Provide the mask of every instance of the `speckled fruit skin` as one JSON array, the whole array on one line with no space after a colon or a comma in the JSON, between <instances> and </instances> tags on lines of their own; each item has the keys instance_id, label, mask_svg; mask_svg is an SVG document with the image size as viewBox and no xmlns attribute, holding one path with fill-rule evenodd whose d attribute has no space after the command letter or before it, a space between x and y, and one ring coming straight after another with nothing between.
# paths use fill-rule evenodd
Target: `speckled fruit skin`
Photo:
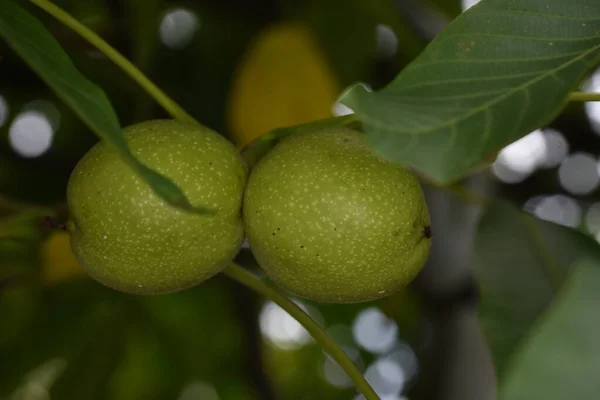
<instances>
[{"instance_id":1,"label":"speckled fruit skin","mask_svg":"<svg viewBox=\"0 0 600 400\"><path fill-rule=\"evenodd\" d=\"M352 303L372 300L386 296L404 286L416 276L428 258L431 242L430 218L422 190L416 177L410 170L382 159L369 147L363 134L346 128L332 128L299 133L285 138L260 161L250 175L244 198L244 225L251 249L260 265L274 282L298 296L316 301L336 303Z\"/></svg>"},{"instance_id":2,"label":"speckled fruit skin","mask_svg":"<svg viewBox=\"0 0 600 400\"><path fill-rule=\"evenodd\" d=\"M178 291L195 285L213 276L228 264L239 250L244 237L241 215L243 192L247 177L247 168L239 153L230 142L216 133L201 126L168 120L155 120L137 124L124 129L125 136L132 153L145 164L173 180L186 194L192 205L216 208L216 214L210 215L191 214L172 207L159 198L120 158L116 152L100 142L82 158L71 175L68 185L67 196L70 218L68 225L71 235L71 245L76 257L92 277L102 284L124 292L139 294L158 294Z\"/></svg>"}]
</instances>

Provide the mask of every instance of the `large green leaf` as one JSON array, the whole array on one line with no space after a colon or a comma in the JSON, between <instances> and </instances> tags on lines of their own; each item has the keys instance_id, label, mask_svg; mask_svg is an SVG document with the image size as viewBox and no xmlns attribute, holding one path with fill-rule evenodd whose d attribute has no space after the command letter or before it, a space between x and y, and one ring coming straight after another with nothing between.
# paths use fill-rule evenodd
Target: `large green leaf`
<instances>
[{"instance_id":1,"label":"large green leaf","mask_svg":"<svg viewBox=\"0 0 600 400\"><path fill-rule=\"evenodd\" d=\"M600 383L597 379L600 375L600 314L597 309L600 302L600 264L598 259L586 260L576 264L573 274L553 305L542 318L534 333L526 342L515 358L511 368L501 386L500 398L504 400L526 400L530 399L561 400L567 399L588 400L597 399L600 392Z\"/></svg>"},{"instance_id":2,"label":"large green leaf","mask_svg":"<svg viewBox=\"0 0 600 400\"><path fill-rule=\"evenodd\" d=\"M102 90L80 73L58 43L36 18L10 0L0 0L0 33L8 43L28 64L75 112L97 135L111 145L122 157L152 188L156 194L172 205L188 211L208 212L209 210L192 206L181 189L168 179L147 167L135 158L129 150L115 113L108 99Z\"/></svg>"},{"instance_id":3,"label":"large green leaf","mask_svg":"<svg viewBox=\"0 0 600 400\"><path fill-rule=\"evenodd\" d=\"M342 102L354 110L362 122L373 146L385 157L412 165L440 182L449 182L459 177L493 152L553 119L566 103L567 94L600 58L600 2L593 0L483 0L460 16L435 38L420 56L400 73L392 83L379 92L371 92L358 84L344 94Z\"/></svg>"},{"instance_id":4,"label":"large green leaf","mask_svg":"<svg viewBox=\"0 0 600 400\"><path fill-rule=\"evenodd\" d=\"M502 377L511 358L515 352L534 326L537 320L553 302L567 278L572 265L582 257L592 254L599 255L599 247L593 240L578 232L549 222L539 220L514 207L501 203L494 203L482 217L476 237L473 262L474 272L481 290L480 320L494 359L498 373Z\"/></svg>"}]
</instances>

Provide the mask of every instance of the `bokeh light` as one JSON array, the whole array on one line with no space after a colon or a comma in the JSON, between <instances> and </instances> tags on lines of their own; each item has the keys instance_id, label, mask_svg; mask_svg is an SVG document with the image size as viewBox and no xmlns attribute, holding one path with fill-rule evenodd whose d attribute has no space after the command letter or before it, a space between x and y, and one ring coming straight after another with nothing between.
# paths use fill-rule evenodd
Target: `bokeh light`
<instances>
[{"instance_id":1,"label":"bokeh light","mask_svg":"<svg viewBox=\"0 0 600 400\"><path fill-rule=\"evenodd\" d=\"M19 400L23 399L30 400L46 400L50 399L50 389L63 373L67 366L67 361L63 358L54 358L45 362L26 374L21 384L10 397L11 400Z\"/></svg>"},{"instance_id":2,"label":"bokeh light","mask_svg":"<svg viewBox=\"0 0 600 400\"><path fill-rule=\"evenodd\" d=\"M600 203L593 203L588 209L585 216L584 222L588 232L594 235L598 235L600 232Z\"/></svg>"},{"instance_id":3,"label":"bokeh light","mask_svg":"<svg viewBox=\"0 0 600 400\"><path fill-rule=\"evenodd\" d=\"M392 395L383 396L382 395L381 400L410 400L406 397L394 394Z\"/></svg>"},{"instance_id":4,"label":"bokeh light","mask_svg":"<svg viewBox=\"0 0 600 400\"><path fill-rule=\"evenodd\" d=\"M542 168L553 168L561 164L567 156L569 152L569 144L563 134L558 130L550 128L543 129L543 137L545 144L545 152L544 157L540 160L539 167Z\"/></svg>"},{"instance_id":5,"label":"bokeh light","mask_svg":"<svg viewBox=\"0 0 600 400\"><path fill-rule=\"evenodd\" d=\"M398 363L402 368L407 382L413 380L417 375L419 370L419 366L417 357L412 348L406 343L400 342L394 349L391 353L385 357Z\"/></svg>"},{"instance_id":6,"label":"bokeh light","mask_svg":"<svg viewBox=\"0 0 600 400\"><path fill-rule=\"evenodd\" d=\"M585 102L585 110L588 118L590 122L592 128L596 133L600 135L600 102ZM600 92L600 69L597 69L582 85L581 90L587 92L593 92L597 93Z\"/></svg>"},{"instance_id":7,"label":"bokeh light","mask_svg":"<svg viewBox=\"0 0 600 400\"><path fill-rule=\"evenodd\" d=\"M461 0L461 5L464 12L466 10L478 3L481 0Z\"/></svg>"},{"instance_id":8,"label":"bokeh light","mask_svg":"<svg viewBox=\"0 0 600 400\"><path fill-rule=\"evenodd\" d=\"M355 113L351 109L338 101L336 101L332 107L332 114L337 117L338 116L342 116L351 114Z\"/></svg>"},{"instance_id":9,"label":"bokeh light","mask_svg":"<svg viewBox=\"0 0 600 400\"><path fill-rule=\"evenodd\" d=\"M264 306L259 316L259 323L262 334L273 343L280 348L288 350L300 348L312 341L312 338L302 325L275 303L269 301ZM294 302L312 317L318 324L323 319L316 309L310 308L298 301Z\"/></svg>"},{"instance_id":10,"label":"bokeh light","mask_svg":"<svg viewBox=\"0 0 600 400\"><path fill-rule=\"evenodd\" d=\"M354 385L351 379L333 358L332 358L327 353L323 363L323 376L325 380L333 386L340 388L348 388L354 386ZM358 349L346 346L341 346L346 354L359 368L363 368L363 362Z\"/></svg>"},{"instance_id":11,"label":"bokeh light","mask_svg":"<svg viewBox=\"0 0 600 400\"><path fill-rule=\"evenodd\" d=\"M390 351L396 344L398 340L398 327L396 323L385 315L377 307L371 307L360 312L353 323L353 333L355 341L366 350L373 353L381 354Z\"/></svg>"},{"instance_id":12,"label":"bokeh light","mask_svg":"<svg viewBox=\"0 0 600 400\"><path fill-rule=\"evenodd\" d=\"M526 201L523 207L524 210L534 215L537 208L543 200L547 198L549 196L543 195L536 195Z\"/></svg>"},{"instance_id":13,"label":"bokeh light","mask_svg":"<svg viewBox=\"0 0 600 400\"><path fill-rule=\"evenodd\" d=\"M397 361L387 358L378 359L368 367L364 375L366 380L370 383L375 391L380 395L390 395L399 394L404 387L406 380L406 376L402 367Z\"/></svg>"},{"instance_id":14,"label":"bokeh light","mask_svg":"<svg viewBox=\"0 0 600 400\"><path fill-rule=\"evenodd\" d=\"M518 183L523 181L529 177L530 173L520 173L511 169L508 165L501 161L496 160L491 166L491 169L495 176L501 181L505 183L511 184Z\"/></svg>"},{"instance_id":15,"label":"bokeh light","mask_svg":"<svg viewBox=\"0 0 600 400\"><path fill-rule=\"evenodd\" d=\"M159 32L162 43L169 48L174 49L182 49L188 46L192 41L196 32L199 28L199 21L197 16L190 11L182 8L176 8L178 9L169 10L164 16L160 24Z\"/></svg>"},{"instance_id":16,"label":"bokeh light","mask_svg":"<svg viewBox=\"0 0 600 400\"><path fill-rule=\"evenodd\" d=\"M377 56L384 59L393 57L397 53L398 45L398 39L394 31L388 26L383 24L376 25L377 51Z\"/></svg>"},{"instance_id":17,"label":"bokeh light","mask_svg":"<svg viewBox=\"0 0 600 400\"><path fill-rule=\"evenodd\" d=\"M23 111L33 111L38 112L42 114L46 117L51 125L54 132L55 132L60 128L61 116L60 112L54 104L48 101L39 99L32 101L24 105Z\"/></svg>"},{"instance_id":18,"label":"bokeh light","mask_svg":"<svg viewBox=\"0 0 600 400\"><path fill-rule=\"evenodd\" d=\"M50 121L46 115L38 111L25 111L18 114L13 121L9 129L9 143L14 151L23 157L32 158L38 157L48 151L51 146L54 134L54 130Z\"/></svg>"},{"instance_id":19,"label":"bokeh light","mask_svg":"<svg viewBox=\"0 0 600 400\"><path fill-rule=\"evenodd\" d=\"M585 195L594 191L600 182L600 175L598 174L597 159L589 154L580 152L571 155L562 162L558 171L559 180L562 187L569 192L575 195Z\"/></svg>"},{"instance_id":20,"label":"bokeh light","mask_svg":"<svg viewBox=\"0 0 600 400\"><path fill-rule=\"evenodd\" d=\"M520 173L528 174L534 171L539 162L545 157L545 149L546 143L542 131L536 130L509 145L502 149L498 156L498 161L504 163L513 170Z\"/></svg>"},{"instance_id":21,"label":"bokeh light","mask_svg":"<svg viewBox=\"0 0 600 400\"><path fill-rule=\"evenodd\" d=\"M536 130L503 148L498 154L496 161L492 164L491 169L495 176L504 183L512 184L522 182L538 169L548 169L556 167L565 161L569 152L569 145L563 134L558 130L551 128L546 128L542 130Z\"/></svg>"},{"instance_id":22,"label":"bokeh light","mask_svg":"<svg viewBox=\"0 0 600 400\"><path fill-rule=\"evenodd\" d=\"M499 179L506 183L515 183L520 182L528 177L536 168L540 164L545 161L546 153L546 141L541 130L536 130L516 141L510 144L500 151L496 160L492 165L492 170Z\"/></svg>"},{"instance_id":23,"label":"bokeh light","mask_svg":"<svg viewBox=\"0 0 600 400\"><path fill-rule=\"evenodd\" d=\"M334 117L340 117L346 115L354 114L354 111L349 107L341 103L340 104L340 100L344 95L348 89L346 89L340 94L335 102L331 106L331 112ZM374 90L368 85L360 82L360 85L369 91Z\"/></svg>"},{"instance_id":24,"label":"bokeh light","mask_svg":"<svg viewBox=\"0 0 600 400\"><path fill-rule=\"evenodd\" d=\"M339 95L337 100L334 103L331 110L333 115L337 117L352 114L354 113L354 111L340 102L340 100L349 89L346 89ZM368 85L364 83L357 84L361 86L366 90L370 92L372 91L372 88Z\"/></svg>"},{"instance_id":25,"label":"bokeh light","mask_svg":"<svg viewBox=\"0 0 600 400\"><path fill-rule=\"evenodd\" d=\"M578 227L581 222L582 212L580 205L573 199L567 196L561 195L553 195L549 196L537 196L527 201L523 208L537 217L544 220L570 227Z\"/></svg>"}]
</instances>

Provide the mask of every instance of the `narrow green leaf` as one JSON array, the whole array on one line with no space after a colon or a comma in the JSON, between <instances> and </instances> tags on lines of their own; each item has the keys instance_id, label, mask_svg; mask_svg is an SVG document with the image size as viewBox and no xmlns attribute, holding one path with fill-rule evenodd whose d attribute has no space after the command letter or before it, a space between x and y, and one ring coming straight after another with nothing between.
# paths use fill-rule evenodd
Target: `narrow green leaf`
<instances>
[{"instance_id":1,"label":"narrow green leaf","mask_svg":"<svg viewBox=\"0 0 600 400\"><path fill-rule=\"evenodd\" d=\"M592 0L483 0L454 20L425 50L420 56L401 72L391 84L377 92L370 92L360 85L354 86L343 95L342 102L354 110L363 123L373 146L385 157L412 165L438 181L446 183L458 178L493 152L552 120L565 105L568 93L600 58L600 2Z\"/></svg>"},{"instance_id":2,"label":"narrow green leaf","mask_svg":"<svg viewBox=\"0 0 600 400\"><path fill-rule=\"evenodd\" d=\"M480 221L476 238L472 266L481 291L480 321L485 334L500 377L504 375L506 366L522 341L526 338L538 319L552 303L568 276L571 267L575 261L587 255L598 255L600 251L598 245L590 238L576 231L551 223L539 220L512 206L498 202L491 205Z\"/></svg>"},{"instance_id":3,"label":"narrow green leaf","mask_svg":"<svg viewBox=\"0 0 600 400\"><path fill-rule=\"evenodd\" d=\"M205 213L211 211L204 208L193 207L189 202L180 188L167 178L145 166L132 155L128 148L116 115L107 97L101 89L81 74L58 43L36 18L10 0L0 0L0 34L15 51L74 111L99 137L111 145L133 169L142 178L150 185L156 194L172 205L187 211Z\"/></svg>"},{"instance_id":4,"label":"narrow green leaf","mask_svg":"<svg viewBox=\"0 0 600 400\"><path fill-rule=\"evenodd\" d=\"M504 400L526 400L530 399L561 400L567 399L588 400L597 399L600 389L598 378L600 374L600 314L597 309L600 302L600 264L598 259L578 262L571 277L548 312L542 317L539 324L515 358L511 368L501 385L500 398Z\"/></svg>"}]
</instances>

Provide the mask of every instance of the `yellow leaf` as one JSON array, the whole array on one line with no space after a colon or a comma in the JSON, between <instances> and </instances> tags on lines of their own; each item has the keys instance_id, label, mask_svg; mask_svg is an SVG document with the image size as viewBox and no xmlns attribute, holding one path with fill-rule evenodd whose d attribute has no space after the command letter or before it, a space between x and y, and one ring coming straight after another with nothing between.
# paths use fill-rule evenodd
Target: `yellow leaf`
<instances>
[{"instance_id":1,"label":"yellow leaf","mask_svg":"<svg viewBox=\"0 0 600 400\"><path fill-rule=\"evenodd\" d=\"M233 140L241 147L273 129L301 124L332 116L332 107L341 91L340 85L320 49L317 40L308 28L300 24L287 22L275 24L265 29L251 44L237 70L229 97L228 112L228 121Z\"/></svg>"},{"instance_id":2,"label":"yellow leaf","mask_svg":"<svg viewBox=\"0 0 600 400\"><path fill-rule=\"evenodd\" d=\"M84 270L77 261L73 255L69 241L70 237L67 232L55 232L41 245L42 277L43 281L47 284L55 284L81 277L86 275Z\"/></svg>"}]
</instances>

